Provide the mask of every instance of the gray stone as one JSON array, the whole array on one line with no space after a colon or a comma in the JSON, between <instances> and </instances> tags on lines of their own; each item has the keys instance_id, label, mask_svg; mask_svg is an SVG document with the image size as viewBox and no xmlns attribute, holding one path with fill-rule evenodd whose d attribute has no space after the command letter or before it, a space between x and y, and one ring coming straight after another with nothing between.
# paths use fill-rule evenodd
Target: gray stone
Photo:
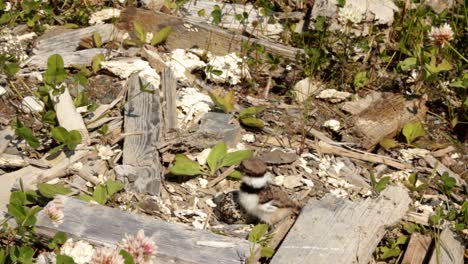
<instances>
[{"instance_id":1,"label":"gray stone","mask_svg":"<svg viewBox=\"0 0 468 264\"><path fill-rule=\"evenodd\" d=\"M228 146L233 147L239 142L240 138L240 125L231 123L232 115L222 113L212 112L208 112L202 117L199 132L208 136L216 137L222 139Z\"/></svg>"},{"instance_id":2,"label":"gray stone","mask_svg":"<svg viewBox=\"0 0 468 264\"><path fill-rule=\"evenodd\" d=\"M294 153L290 153L277 149L274 150L270 152L267 152L263 153L260 158L262 160L266 163L269 164L288 164L292 163L297 160L300 157Z\"/></svg>"}]
</instances>

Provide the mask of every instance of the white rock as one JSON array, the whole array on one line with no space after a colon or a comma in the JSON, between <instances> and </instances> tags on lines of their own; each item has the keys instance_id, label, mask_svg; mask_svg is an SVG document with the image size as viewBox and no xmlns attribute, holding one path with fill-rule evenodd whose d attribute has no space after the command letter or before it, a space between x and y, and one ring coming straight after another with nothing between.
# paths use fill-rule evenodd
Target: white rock
<instances>
[{"instance_id":1,"label":"white rock","mask_svg":"<svg viewBox=\"0 0 468 264\"><path fill-rule=\"evenodd\" d=\"M400 149L399 151L403 160L408 162L416 158L423 158L431 151L424 149L416 148L413 148L409 149Z\"/></svg>"},{"instance_id":2,"label":"white rock","mask_svg":"<svg viewBox=\"0 0 468 264\"><path fill-rule=\"evenodd\" d=\"M206 201L205 201L207 205L213 208L217 207L217 206L213 201L212 199L206 199Z\"/></svg>"},{"instance_id":3,"label":"white rock","mask_svg":"<svg viewBox=\"0 0 468 264\"><path fill-rule=\"evenodd\" d=\"M240 84L241 78L245 77L249 75L246 65L242 66L243 60L234 53L223 56L214 56L209 60L208 65L212 67L213 70L220 70L223 72L219 75L214 74L207 71L208 67L205 70L208 79L209 79L216 83L228 83L232 85Z\"/></svg>"},{"instance_id":4,"label":"white rock","mask_svg":"<svg viewBox=\"0 0 468 264\"><path fill-rule=\"evenodd\" d=\"M252 143L255 142L255 135L251 133L247 133L247 134L242 135L242 140L248 142L248 143Z\"/></svg>"},{"instance_id":5,"label":"white rock","mask_svg":"<svg viewBox=\"0 0 468 264\"><path fill-rule=\"evenodd\" d=\"M334 119L330 119L330 120L325 121L322 126L330 129L336 132L340 131L341 125L339 121Z\"/></svg>"},{"instance_id":6,"label":"white rock","mask_svg":"<svg viewBox=\"0 0 468 264\"><path fill-rule=\"evenodd\" d=\"M44 111L45 105L42 101L37 98L33 96L26 96L25 98L24 96L21 106L24 112L30 113L32 112L36 113Z\"/></svg>"},{"instance_id":7,"label":"white rock","mask_svg":"<svg viewBox=\"0 0 468 264\"><path fill-rule=\"evenodd\" d=\"M199 183L201 187L202 188L207 188L208 182L209 181L203 178L199 177L199 179L198 177Z\"/></svg>"},{"instance_id":8,"label":"white rock","mask_svg":"<svg viewBox=\"0 0 468 264\"><path fill-rule=\"evenodd\" d=\"M351 93L338 91L335 89L328 89L320 92L317 96L317 98L326 100L332 103L338 103L343 101L352 96L352 94Z\"/></svg>"},{"instance_id":9,"label":"white rock","mask_svg":"<svg viewBox=\"0 0 468 264\"><path fill-rule=\"evenodd\" d=\"M289 175L291 176L286 176L284 180L283 185L284 187L289 189L293 189L295 188L303 185L302 180L302 176L300 175Z\"/></svg>"},{"instance_id":10,"label":"white rock","mask_svg":"<svg viewBox=\"0 0 468 264\"><path fill-rule=\"evenodd\" d=\"M126 58L122 59L109 61L105 61L101 62L101 67L124 79L126 79L135 72L139 72L138 75L145 78L149 82L156 87L159 88L160 82L160 77L158 73L150 66L148 62L138 58Z\"/></svg>"},{"instance_id":11,"label":"white rock","mask_svg":"<svg viewBox=\"0 0 468 264\"><path fill-rule=\"evenodd\" d=\"M31 40L36 37L37 37L37 34L34 32L29 32L31 33L27 33L19 36L17 38L18 41L24 41Z\"/></svg>"},{"instance_id":12,"label":"white rock","mask_svg":"<svg viewBox=\"0 0 468 264\"><path fill-rule=\"evenodd\" d=\"M205 94L200 92L196 88L188 87L177 91L177 107L182 110L178 112L178 118L179 124L183 124L184 122L188 122L192 120L194 115L202 115L210 111L214 104L209 96Z\"/></svg>"},{"instance_id":13,"label":"white rock","mask_svg":"<svg viewBox=\"0 0 468 264\"><path fill-rule=\"evenodd\" d=\"M206 66L206 63L204 62L196 55L183 49L176 49L171 52L170 60L165 63L173 70L174 75L176 79L183 82L188 81L188 76L187 78L186 72L191 72L196 69L200 69Z\"/></svg>"},{"instance_id":14,"label":"white rock","mask_svg":"<svg viewBox=\"0 0 468 264\"><path fill-rule=\"evenodd\" d=\"M299 163L298 165L304 169L307 173L312 173L313 171L312 169L307 166L307 161L302 157L301 157L298 159Z\"/></svg>"},{"instance_id":15,"label":"white rock","mask_svg":"<svg viewBox=\"0 0 468 264\"><path fill-rule=\"evenodd\" d=\"M310 78L306 78L302 80L301 80L294 85L293 89L295 93L296 97L296 100L300 103L304 102L306 100L320 89L324 86L323 85L320 81L312 80Z\"/></svg>"},{"instance_id":16,"label":"white rock","mask_svg":"<svg viewBox=\"0 0 468 264\"><path fill-rule=\"evenodd\" d=\"M301 182L305 184L307 186L311 188L314 187L314 184L312 180L308 179L301 179Z\"/></svg>"},{"instance_id":17,"label":"white rock","mask_svg":"<svg viewBox=\"0 0 468 264\"><path fill-rule=\"evenodd\" d=\"M331 190L330 189L330 193L336 197L339 198L346 198L350 195L343 189L339 188Z\"/></svg>"},{"instance_id":18,"label":"white rock","mask_svg":"<svg viewBox=\"0 0 468 264\"><path fill-rule=\"evenodd\" d=\"M103 24L105 20L108 20L112 18L116 18L120 17L121 10L114 8L107 8L96 12L91 15L89 22L90 25Z\"/></svg>"}]
</instances>

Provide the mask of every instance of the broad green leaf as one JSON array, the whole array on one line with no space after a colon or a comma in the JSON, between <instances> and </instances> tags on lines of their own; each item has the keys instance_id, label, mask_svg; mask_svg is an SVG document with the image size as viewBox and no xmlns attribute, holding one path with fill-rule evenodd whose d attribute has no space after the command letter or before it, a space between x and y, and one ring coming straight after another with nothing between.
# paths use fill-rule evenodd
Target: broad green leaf
<instances>
[{"instance_id":1,"label":"broad green leaf","mask_svg":"<svg viewBox=\"0 0 468 264\"><path fill-rule=\"evenodd\" d=\"M24 139L31 147L35 149L39 147L40 145L39 140L34 136L32 131L30 128L26 127L15 128L15 134Z\"/></svg>"},{"instance_id":2,"label":"broad green leaf","mask_svg":"<svg viewBox=\"0 0 468 264\"><path fill-rule=\"evenodd\" d=\"M261 249L261 256L267 258L271 258L274 254L275 250L272 248L268 246L262 246Z\"/></svg>"},{"instance_id":3,"label":"broad green leaf","mask_svg":"<svg viewBox=\"0 0 468 264\"><path fill-rule=\"evenodd\" d=\"M172 30L172 26L166 26L157 33L155 34L151 40L151 45L155 46L165 41L171 32Z\"/></svg>"},{"instance_id":4,"label":"broad green leaf","mask_svg":"<svg viewBox=\"0 0 468 264\"><path fill-rule=\"evenodd\" d=\"M392 248L392 249L385 247L383 247L382 250L383 254L381 255L381 259L384 260L393 257L398 257L401 251L399 248Z\"/></svg>"},{"instance_id":5,"label":"broad green leaf","mask_svg":"<svg viewBox=\"0 0 468 264\"><path fill-rule=\"evenodd\" d=\"M415 67L417 63L417 59L413 57L409 57L404 60L399 62L398 65L398 66L401 70L405 72L410 70Z\"/></svg>"},{"instance_id":6,"label":"broad green leaf","mask_svg":"<svg viewBox=\"0 0 468 264\"><path fill-rule=\"evenodd\" d=\"M53 240L59 244L64 244L66 242L67 238L67 237L66 233L65 233L61 231L58 232L54 235Z\"/></svg>"},{"instance_id":7,"label":"broad green leaf","mask_svg":"<svg viewBox=\"0 0 468 264\"><path fill-rule=\"evenodd\" d=\"M380 146L386 149L390 149L395 147L398 146L397 140L396 142L394 139L389 138L385 138L383 139L379 142L379 144Z\"/></svg>"},{"instance_id":8,"label":"broad green leaf","mask_svg":"<svg viewBox=\"0 0 468 264\"><path fill-rule=\"evenodd\" d=\"M368 81L367 72L360 72L355 75L353 83L354 85L355 90L357 90L361 88L366 85L367 81Z\"/></svg>"},{"instance_id":9,"label":"broad green leaf","mask_svg":"<svg viewBox=\"0 0 468 264\"><path fill-rule=\"evenodd\" d=\"M75 149L77 145L81 143L82 137L80 132L76 130L71 130L73 131L70 131L68 135L69 135L67 142L66 141L67 147L68 149L73 150Z\"/></svg>"},{"instance_id":10,"label":"broad green leaf","mask_svg":"<svg viewBox=\"0 0 468 264\"><path fill-rule=\"evenodd\" d=\"M101 54L97 54L93 57L92 64L92 71L95 73L97 73L100 69L101 68L100 63L105 60L105 57Z\"/></svg>"},{"instance_id":11,"label":"broad green leaf","mask_svg":"<svg viewBox=\"0 0 468 264\"><path fill-rule=\"evenodd\" d=\"M378 183L377 183L375 187L375 191L379 193L384 190L386 186L390 180L391 178L388 176L384 177L382 177Z\"/></svg>"},{"instance_id":12,"label":"broad green leaf","mask_svg":"<svg viewBox=\"0 0 468 264\"><path fill-rule=\"evenodd\" d=\"M18 64L14 63L7 63L9 64L5 64L4 69L7 76L11 77L15 75L19 70L20 68Z\"/></svg>"},{"instance_id":13,"label":"broad green leaf","mask_svg":"<svg viewBox=\"0 0 468 264\"><path fill-rule=\"evenodd\" d=\"M72 257L70 257L66 255L60 255L60 254L56 256L56 264L75 264L75 263Z\"/></svg>"},{"instance_id":14,"label":"broad green leaf","mask_svg":"<svg viewBox=\"0 0 468 264\"><path fill-rule=\"evenodd\" d=\"M42 116L42 121L48 124L52 125L56 125L56 113L53 111L46 111Z\"/></svg>"},{"instance_id":15,"label":"broad green leaf","mask_svg":"<svg viewBox=\"0 0 468 264\"><path fill-rule=\"evenodd\" d=\"M218 25L221 21L222 17L222 13L220 8L217 4L216 6L215 4L214 9L211 13L211 15L213 20L213 24Z\"/></svg>"},{"instance_id":16,"label":"broad green leaf","mask_svg":"<svg viewBox=\"0 0 468 264\"><path fill-rule=\"evenodd\" d=\"M134 29L138 39L139 40L144 43L146 42L146 33L143 27L139 22L135 21L133 23Z\"/></svg>"},{"instance_id":17,"label":"broad green leaf","mask_svg":"<svg viewBox=\"0 0 468 264\"><path fill-rule=\"evenodd\" d=\"M253 155L253 151L251 150L238 150L240 151L231 152L226 154L222 160L221 165L221 167L225 167L235 165L239 165L243 160L248 159Z\"/></svg>"},{"instance_id":18,"label":"broad green leaf","mask_svg":"<svg viewBox=\"0 0 468 264\"><path fill-rule=\"evenodd\" d=\"M189 159L185 156L181 154L177 154L175 159L175 163L169 170L172 174L176 175L185 176L193 176L202 174L200 167L200 165L196 162Z\"/></svg>"},{"instance_id":19,"label":"broad green leaf","mask_svg":"<svg viewBox=\"0 0 468 264\"><path fill-rule=\"evenodd\" d=\"M19 255L18 262L24 264L28 264L32 263L32 259L34 254L34 250L30 247L24 246L20 247L19 248Z\"/></svg>"},{"instance_id":20,"label":"broad green leaf","mask_svg":"<svg viewBox=\"0 0 468 264\"><path fill-rule=\"evenodd\" d=\"M132 255L123 249L122 248L119 252L119 253L124 259L124 263L127 264L134 264L134 263Z\"/></svg>"},{"instance_id":21,"label":"broad green leaf","mask_svg":"<svg viewBox=\"0 0 468 264\"><path fill-rule=\"evenodd\" d=\"M1 248L0 251L0 264L2 264L6 263L6 256L5 252L3 248Z\"/></svg>"},{"instance_id":22,"label":"broad green leaf","mask_svg":"<svg viewBox=\"0 0 468 264\"><path fill-rule=\"evenodd\" d=\"M56 127L52 128L51 133L53 139L60 143L66 143L69 139L69 133L65 128L58 126L60 127Z\"/></svg>"},{"instance_id":23,"label":"broad green leaf","mask_svg":"<svg viewBox=\"0 0 468 264\"><path fill-rule=\"evenodd\" d=\"M408 179L410 183L412 186L416 186L416 185L418 178L416 171L415 173L410 174L409 178Z\"/></svg>"},{"instance_id":24,"label":"broad green leaf","mask_svg":"<svg viewBox=\"0 0 468 264\"><path fill-rule=\"evenodd\" d=\"M233 91L231 91L227 93L225 97L221 97L210 92L208 92L208 93L212 100L216 105L217 106L226 113L231 112L233 109L234 111L234 106L232 102L233 96Z\"/></svg>"},{"instance_id":25,"label":"broad green leaf","mask_svg":"<svg viewBox=\"0 0 468 264\"><path fill-rule=\"evenodd\" d=\"M79 25L72 23L68 23L64 25L64 28L71 29L75 29L79 28Z\"/></svg>"},{"instance_id":26,"label":"broad green leaf","mask_svg":"<svg viewBox=\"0 0 468 264\"><path fill-rule=\"evenodd\" d=\"M113 180L109 180L105 182L107 183L106 184L107 192L109 196L109 197L113 195L124 188L124 184L120 181Z\"/></svg>"},{"instance_id":27,"label":"broad green leaf","mask_svg":"<svg viewBox=\"0 0 468 264\"><path fill-rule=\"evenodd\" d=\"M56 195L65 195L71 192L72 191L68 188L60 184L53 184L41 183L37 185L37 186L41 195L47 198L52 198Z\"/></svg>"},{"instance_id":28,"label":"broad green leaf","mask_svg":"<svg viewBox=\"0 0 468 264\"><path fill-rule=\"evenodd\" d=\"M210 170L211 175L215 175L214 174L221 166L222 161L225 156L226 156L227 152L227 147L225 143L224 142L220 142L214 146L210 152L208 156L206 161Z\"/></svg>"},{"instance_id":29,"label":"broad green leaf","mask_svg":"<svg viewBox=\"0 0 468 264\"><path fill-rule=\"evenodd\" d=\"M265 125L264 122L257 118L253 117L246 117L244 118L240 118L240 120L241 124L252 128L262 129L264 126Z\"/></svg>"},{"instance_id":30,"label":"broad green leaf","mask_svg":"<svg viewBox=\"0 0 468 264\"><path fill-rule=\"evenodd\" d=\"M10 204L14 204L22 206L26 204L27 198L26 193L25 193L21 191L15 191L10 194L9 203Z\"/></svg>"},{"instance_id":31,"label":"broad green leaf","mask_svg":"<svg viewBox=\"0 0 468 264\"><path fill-rule=\"evenodd\" d=\"M64 143L61 144L53 148L48 151L49 154L53 154L61 150L65 147L66 144Z\"/></svg>"},{"instance_id":32,"label":"broad green leaf","mask_svg":"<svg viewBox=\"0 0 468 264\"><path fill-rule=\"evenodd\" d=\"M9 214L15 217L16 221L20 226L22 222L23 222L26 217L27 213L26 211L26 207L16 204L8 204L8 214Z\"/></svg>"},{"instance_id":33,"label":"broad green leaf","mask_svg":"<svg viewBox=\"0 0 468 264\"><path fill-rule=\"evenodd\" d=\"M256 224L258 225L254 226L249 234L248 241L255 243L259 241L266 233L268 230L268 225L264 224Z\"/></svg>"},{"instance_id":34,"label":"broad green leaf","mask_svg":"<svg viewBox=\"0 0 468 264\"><path fill-rule=\"evenodd\" d=\"M263 112L266 108L266 106L252 106L242 111L239 115L241 119L245 117L250 117L259 113Z\"/></svg>"},{"instance_id":35,"label":"broad green leaf","mask_svg":"<svg viewBox=\"0 0 468 264\"><path fill-rule=\"evenodd\" d=\"M58 84L64 81L66 77L66 72L64 68L64 62L62 57L58 54L54 54L48 58L47 67L48 67L46 72L44 76L44 79L47 84L53 85Z\"/></svg>"},{"instance_id":36,"label":"broad green leaf","mask_svg":"<svg viewBox=\"0 0 468 264\"><path fill-rule=\"evenodd\" d=\"M237 170L235 170L230 174L228 176L229 179L238 181L242 179L242 174Z\"/></svg>"},{"instance_id":37,"label":"broad green leaf","mask_svg":"<svg viewBox=\"0 0 468 264\"><path fill-rule=\"evenodd\" d=\"M93 32L93 41L94 43L96 48L100 48L102 45L102 39L99 33L97 32Z\"/></svg>"},{"instance_id":38,"label":"broad green leaf","mask_svg":"<svg viewBox=\"0 0 468 264\"><path fill-rule=\"evenodd\" d=\"M104 205L107 201L108 197L106 188L104 185L100 184L96 186L95 185L95 189L93 193L93 199L100 204Z\"/></svg>"},{"instance_id":39,"label":"broad green leaf","mask_svg":"<svg viewBox=\"0 0 468 264\"><path fill-rule=\"evenodd\" d=\"M416 122L409 122L404 125L402 132L405 137L408 144L412 143L416 138L423 136L426 134L424 129L422 123L418 121L414 121Z\"/></svg>"},{"instance_id":40,"label":"broad green leaf","mask_svg":"<svg viewBox=\"0 0 468 264\"><path fill-rule=\"evenodd\" d=\"M36 224L37 219L35 215L36 215L36 213L43 209L42 208L42 207L37 206L31 209L27 210L26 216L23 222L23 226L32 227Z\"/></svg>"},{"instance_id":41,"label":"broad green leaf","mask_svg":"<svg viewBox=\"0 0 468 264\"><path fill-rule=\"evenodd\" d=\"M93 197L89 195L85 194L79 194L77 197L78 199L89 202L91 201L95 201Z\"/></svg>"},{"instance_id":42,"label":"broad green leaf","mask_svg":"<svg viewBox=\"0 0 468 264\"><path fill-rule=\"evenodd\" d=\"M205 17L206 16L206 12L205 9L200 9L197 13L199 17Z\"/></svg>"},{"instance_id":43,"label":"broad green leaf","mask_svg":"<svg viewBox=\"0 0 468 264\"><path fill-rule=\"evenodd\" d=\"M404 235L400 236L399 236L396 241L396 245L403 245L407 243L408 239L408 237Z\"/></svg>"}]
</instances>

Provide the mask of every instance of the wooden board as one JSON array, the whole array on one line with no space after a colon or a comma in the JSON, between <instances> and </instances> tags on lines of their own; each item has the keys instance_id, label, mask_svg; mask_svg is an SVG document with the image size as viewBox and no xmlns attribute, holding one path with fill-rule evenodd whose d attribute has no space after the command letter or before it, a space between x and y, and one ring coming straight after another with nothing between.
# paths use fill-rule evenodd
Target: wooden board
<instances>
[{"instance_id":1,"label":"wooden board","mask_svg":"<svg viewBox=\"0 0 468 264\"><path fill-rule=\"evenodd\" d=\"M370 198L357 202L339 199L328 193L321 201L310 201L303 209L296 222L272 260L270 264L294 264L298 263L305 264L338 263L342 264L351 263L369 263L376 247L384 235L386 227L398 223L408 209L411 200L405 188L392 186L388 186L375 200Z\"/></svg>"},{"instance_id":2,"label":"wooden board","mask_svg":"<svg viewBox=\"0 0 468 264\"><path fill-rule=\"evenodd\" d=\"M91 49L88 49L76 51L63 51L59 50L51 52L42 53L34 55L21 64L21 67L27 66L33 68L37 69L42 70L47 68L47 61L50 56L55 54L59 54L63 59L65 68L73 66L84 66L88 67L91 66L93 58L98 54L101 54L105 56L109 54L109 50L102 48L95 48Z\"/></svg>"},{"instance_id":3,"label":"wooden board","mask_svg":"<svg viewBox=\"0 0 468 264\"><path fill-rule=\"evenodd\" d=\"M176 88L177 82L175 78L172 70L168 67L163 69L162 73L161 84L164 95L164 114L165 132L169 132L173 130L178 128L177 120L176 101Z\"/></svg>"},{"instance_id":4,"label":"wooden board","mask_svg":"<svg viewBox=\"0 0 468 264\"><path fill-rule=\"evenodd\" d=\"M464 246L459 242L460 238L456 239L454 234L451 230L447 228L442 231L440 235L440 262L437 261L436 249L434 249L433 253L429 262L429 264L439 264L437 263L446 264L464 264Z\"/></svg>"},{"instance_id":5,"label":"wooden board","mask_svg":"<svg viewBox=\"0 0 468 264\"><path fill-rule=\"evenodd\" d=\"M128 100L125 106L124 119L124 133L127 134L124 141L123 152L123 165L116 168L119 179L125 182L127 189L150 193L154 195L159 195L161 178L160 174L158 153L155 147L159 140L161 125L161 118L162 112L159 94L159 88L150 83L147 89L156 91L154 93L144 92L140 92L140 79L144 86L147 82L144 77L141 77L137 74L133 74L127 82L128 92Z\"/></svg>"},{"instance_id":6,"label":"wooden board","mask_svg":"<svg viewBox=\"0 0 468 264\"><path fill-rule=\"evenodd\" d=\"M432 240L430 236L426 236L418 233L412 233L411 237L406 250L403 258L400 264L423 264L426 257L430 248L431 242Z\"/></svg>"},{"instance_id":7,"label":"wooden board","mask_svg":"<svg viewBox=\"0 0 468 264\"><path fill-rule=\"evenodd\" d=\"M243 41L253 42L265 46L266 51L275 55L280 55L291 60L295 60L296 54L303 51L299 49L264 40L254 39L245 37L238 34L232 33L208 24L198 23L191 23L183 19L162 13L153 11L134 8L126 8L121 12L120 23L116 26L120 29L128 30L130 32L134 32L133 27L133 21L137 21L144 27L146 32L157 32L166 26L172 26L172 31L169 35L166 41L166 45L172 49L182 48L183 49L195 47L201 48L209 51L217 55L225 55L229 53L241 51Z\"/></svg>"},{"instance_id":8,"label":"wooden board","mask_svg":"<svg viewBox=\"0 0 468 264\"><path fill-rule=\"evenodd\" d=\"M238 264L248 256L249 242L242 239L223 236L214 234L206 230L198 230L182 225L169 223L156 219L131 213L114 208L93 204L69 197L60 196L64 203L64 222L56 228L42 210L38 215L36 230L39 234L51 237L58 231L63 231L72 237L88 241L94 244L101 245L115 246L127 234L135 234L141 229L145 230L145 235L151 237L157 246L155 263L201 263Z\"/></svg>"}]
</instances>

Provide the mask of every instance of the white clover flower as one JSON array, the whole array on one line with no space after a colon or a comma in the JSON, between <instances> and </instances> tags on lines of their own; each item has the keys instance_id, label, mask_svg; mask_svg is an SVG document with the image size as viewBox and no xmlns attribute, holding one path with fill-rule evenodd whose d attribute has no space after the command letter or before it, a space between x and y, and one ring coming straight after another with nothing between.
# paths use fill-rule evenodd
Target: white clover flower
<instances>
[{"instance_id":1,"label":"white clover flower","mask_svg":"<svg viewBox=\"0 0 468 264\"><path fill-rule=\"evenodd\" d=\"M64 245L62 245L60 252L61 254L66 255L72 257L75 263L78 264L83 264L90 263L95 251L92 245L85 241L78 241L74 244L73 239L68 239Z\"/></svg>"},{"instance_id":2,"label":"white clover flower","mask_svg":"<svg viewBox=\"0 0 468 264\"><path fill-rule=\"evenodd\" d=\"M439 27L431 27L431 31L429 32L429 36L430 40L434 42L443 47L444 45L453 39L454 32L453 31L451 27L448 23L446 23Z\"/></svg>"},{"instance_id":3,"label":"white clover flower","mask_svg":"<svg viewBox=\"0 0 468 264\"><path fill-rule=\"evenodd\" d=\"M11 3L10 2L6 2L5 5L4 10L2 11L7 12L11 10Z\"/></svg>"},{"instance_id":4,"label":"white clover flower","mask_svg":"<svg viewBox=\"0 0 468 264\"><path fill-rule=\"evenodd\" d=\"M145 236L144 230L139 230L136 236L126 235L124 239L122 239L121 248L127 251L133 257L134 263L141 264L151 264L156 253L157 248L154 242L150 238Z\"/></svg>"},{"instance_id":5,"label":"white clover flower","mask_svg":"<svg viewBox=\"0 0 468 264\"><path fill-rule=\"evenodd\" d=\"M107 146L99 145L97 148L98 152L98 156L103 160L110 160L114 154L113 149Z\"/></svg>"},{"instance_id":6,"label":"white clover flower","mask_svg":"<svg viewBox=\"0 0 468 264\"><path fill-rule=\"evenodd\" d=\"M361 22L363 18L363 13L352 5L347 5L346 7L340 8L338 14L338 18L341 22L345 24L349 22L347 21L354 23L352 24L357 24Z\"/></svg>"},{"instance_id":7,"label":"white clover flower","mask_svg":"<svg viewBox=\"0 0 468 264\"><path fill-rule=\"evenodd\" d=\"M62 212L63 205L63 201L59 198L57 198L47 204L44 208L46 214L52 222L55 227L57 227L61 224L63 223L64 215L63 210Z\"/></svg>"},{"instance_id":8,"label":"white clover flower","mask_svg":"<svg viewBox=\"0 0 468 264\"><path fill-rule=\"evenodd\" d=\"M94 254L90 263L93 264L124 264L125 262L122 256L120 255L118 250L113 248L106 247L102 247L95 250Z\"/></svg>"}]
</instances>

